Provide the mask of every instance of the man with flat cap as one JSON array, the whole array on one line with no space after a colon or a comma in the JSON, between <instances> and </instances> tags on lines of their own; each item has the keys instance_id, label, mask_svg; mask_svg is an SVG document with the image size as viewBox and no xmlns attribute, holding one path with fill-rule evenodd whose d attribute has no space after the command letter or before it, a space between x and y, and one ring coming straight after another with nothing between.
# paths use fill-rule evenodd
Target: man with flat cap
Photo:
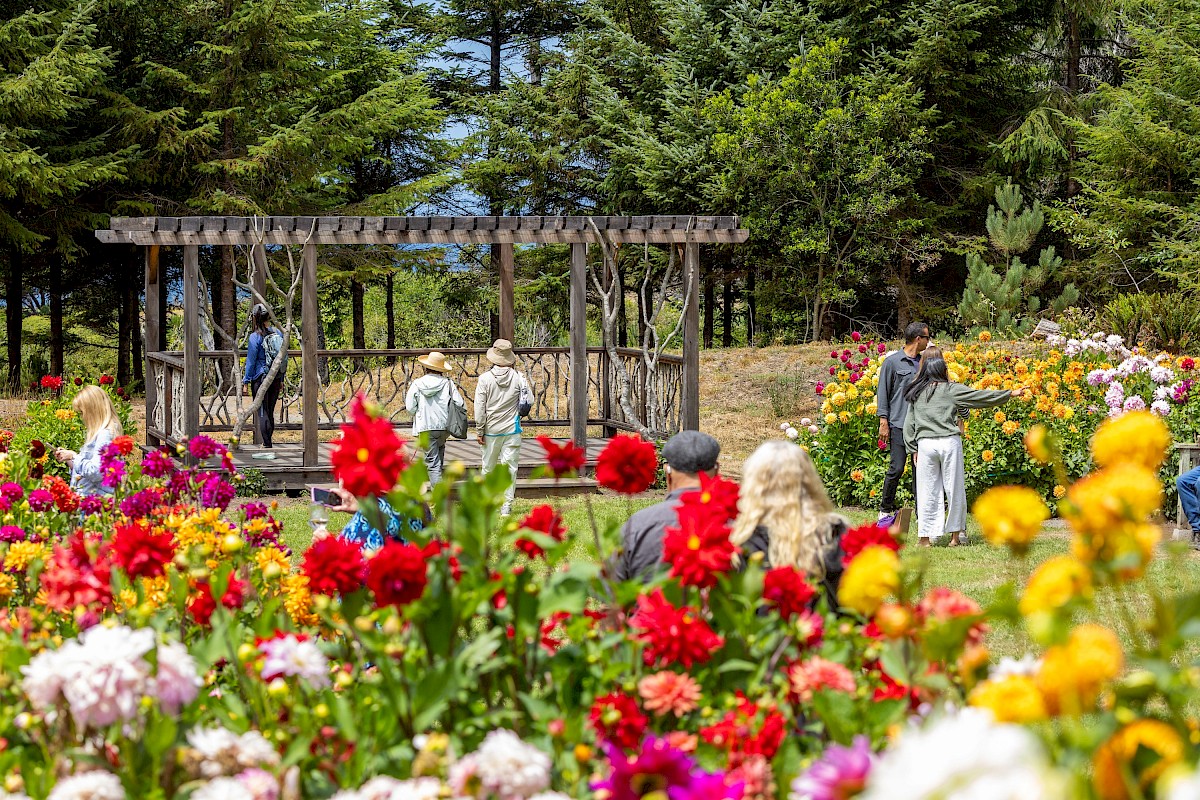
<instances>
[{"instance_id":1,"label":"man with flat cap","mask_svg":"<svg viewBox=\"0 0 1200 800\"><path fill-rule=\"evenodd\" d=\"M622 549L615 559L615 578L622 581L637 578L644 580L651 579L662 563L665 528L678 524L677 509L682 494L700 488L700 472L711 476L716 474L720 445L712 436L696 431L682 431L668 440L662 451L668 491L666 498L661 502L635 513L622 527Z\"/></svg>"}]
</instances>

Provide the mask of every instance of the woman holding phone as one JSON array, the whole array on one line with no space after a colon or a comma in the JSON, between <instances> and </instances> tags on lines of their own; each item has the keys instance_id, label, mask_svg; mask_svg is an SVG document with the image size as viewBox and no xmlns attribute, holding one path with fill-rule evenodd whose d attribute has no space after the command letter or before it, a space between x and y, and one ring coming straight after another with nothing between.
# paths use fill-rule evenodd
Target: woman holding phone
<instances>
[{"instance_id":1,"label":"woman holding phone","mask_svg":"<svg viewBox=\"0 0 1200 800\"><path fill-rule=\"evenodd\" d=\"M313 502L323 505L331 511L352 514L351 518L338 535L344 540L358 544L365 550L378 550L390 541L406 543L405 535L421 531L432 520L427 506L422 518L404 516L395 511L387 501L381 498L375 498L385 524L386 531L376 529L360 510L357 498L341 486L334 486L326 490L317 488L312 489Z\"/></svg>"}]
</instances>

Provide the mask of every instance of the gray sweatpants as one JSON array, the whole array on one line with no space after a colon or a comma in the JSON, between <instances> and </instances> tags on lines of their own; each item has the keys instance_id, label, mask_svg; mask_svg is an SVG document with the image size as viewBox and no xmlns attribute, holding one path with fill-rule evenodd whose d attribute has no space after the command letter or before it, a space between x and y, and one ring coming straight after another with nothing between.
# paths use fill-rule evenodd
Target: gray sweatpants
<instances>
[{"instance_id":1,"label":"gray sweatpants","mask_svg":"<svg viewBox=\"0 0 1200 800\"><path fill-rule=\"evenodd\" d=\"M918 535L933 540L939 539L945 532L964 532L966 520L966 498L964 480L964 463L961 437L956 436L918 440L915 474L918 518Z\"/></svg>"}]
</instances>

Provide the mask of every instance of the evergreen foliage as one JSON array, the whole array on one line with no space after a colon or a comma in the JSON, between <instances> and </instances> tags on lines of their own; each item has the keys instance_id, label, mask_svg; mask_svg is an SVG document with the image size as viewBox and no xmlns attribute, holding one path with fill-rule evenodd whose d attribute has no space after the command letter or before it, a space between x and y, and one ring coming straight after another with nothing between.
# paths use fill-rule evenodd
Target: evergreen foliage
<instances>
[{"instance_id":1,"label":"evergreen foliage","mask_svg":"<svg viewBox=\"0 0 1200 800\"><path fill-rule=\"evenodd\" d=\"M1001 334L1028 333L1035 324L1035 316L1043 310L1041 298L1036 294L1060 274L1063 262L1052 245L1042 249L1035 264L1027 265L1021 258L1033 245L1044 224L1044 217L1039 202L1025 208L1023 194L1019 187L1009 183L995 190L995 205L989 206L986 223L989 244L1000 260L994 265L977 252L967 254L967 283L959 309L963 322L969 326L989 328ZM1078 300L1079 293L1073 284L1068 283L1057 298L1046 307L1045 313L1051 317L1058 315Z\"/></svg>"}]
</instances>

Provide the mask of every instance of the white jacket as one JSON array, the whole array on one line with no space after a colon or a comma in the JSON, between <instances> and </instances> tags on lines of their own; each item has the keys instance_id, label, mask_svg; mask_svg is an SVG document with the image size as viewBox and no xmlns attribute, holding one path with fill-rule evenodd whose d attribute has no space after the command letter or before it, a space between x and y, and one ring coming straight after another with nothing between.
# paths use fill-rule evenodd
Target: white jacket
<instances>
[{"instance_id":1,"label":"white jacket","mask_svg":"<svg viewBox=\"0 0 1200 800\"><path fill-rule=\"evenodd\" d=\"M452 381L443 375L425 375L411 384L406 395L406 409L413 417L413 433L417 434L427 431L442 431L447 429L448 421L448 404L452 402L465 410L465 401Z\"/></svg>"},{"instance_id":2,"label":"white jacket","mask_svg":"<svg viewBox=\"0 0 1200 800\"><path fill-rule=\"evenodd\" d=\"M475 412L478 435L505 435L517 432L518 408L522 389L528 392L528 385L524 377L517 371L509 367L494 366L479 377L475 395Z\"/></svg>"}]
</instances>

